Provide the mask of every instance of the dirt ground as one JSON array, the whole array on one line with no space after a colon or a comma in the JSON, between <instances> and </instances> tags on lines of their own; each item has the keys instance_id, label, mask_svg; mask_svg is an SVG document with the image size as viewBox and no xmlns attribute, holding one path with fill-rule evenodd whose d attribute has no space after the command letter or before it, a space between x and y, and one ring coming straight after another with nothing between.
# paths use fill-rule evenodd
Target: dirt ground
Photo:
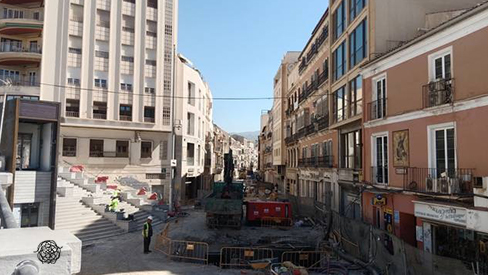
<instances>
[{"instance_id":1,"label":"dirt ground","mask_svg":"<svg viewBox=\"0 0 488 275\"><path fill-rule=\"evenodd\" d=\"M218 267L176 262L169 260L161 253L156 251L152 248L155 241L154 236L151 245L152 254L143 254L143 240L140 232L133 232L135 233L126 234L100 241L89 247L83 248L82 255L82 267L80 275L124 274L131 275L175 275L198 274L206 275L219 274L240 274L240 270L222 270ZM155 232L160 232L156 229Z\"/></svg>"},{"instance_id":2,"label":"dirt ground","mask_svg":"<svg viewBox=\"0 0 488 275\"><path fill-rule=\"evenodd\" d=\"M190 216L185 218L181 218L176 222L170 223L169 238L176 240L181 240L205 242L209 244L211 251L217 251L224 246L246 246L290 244L294 246L306 246L315 247L322 239L324 234L323 228L317 227L291 227L290 229L264 228L257 226L243 226L240 230L234 229L208 229L205 223L205 213L201 210L189 211Z\"/></svg>"}]
</instances>

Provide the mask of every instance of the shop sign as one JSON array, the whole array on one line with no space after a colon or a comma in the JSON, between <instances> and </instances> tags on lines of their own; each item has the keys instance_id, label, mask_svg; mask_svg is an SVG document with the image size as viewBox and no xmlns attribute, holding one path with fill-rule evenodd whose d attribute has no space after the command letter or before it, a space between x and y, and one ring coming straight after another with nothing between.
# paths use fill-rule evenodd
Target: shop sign
<instances>
[{"instance_id":1,"label":"shop sign","mask_svg":"<svg viewBox=\"0 0 488 275\"><path fill-rule=\"evenodd\" d=\"M466 209L449 206L435 205L431 204L427 204L415 202L415 216L417 217L429 219L439 221L445 222L453 224L466 226L466 222L467 216Z\"/></svg>"},{"instance_id":2,"label":"shop sign","mask_svg":"<svg viewBox=\"0 0 488 275\"><path fill-rule=\"evenodd\" d=\"M386 204L386 197L384 197L380 194L376 195L373 199L372 204L375 206L385 206Z\"/></svg>"}]
</instances>

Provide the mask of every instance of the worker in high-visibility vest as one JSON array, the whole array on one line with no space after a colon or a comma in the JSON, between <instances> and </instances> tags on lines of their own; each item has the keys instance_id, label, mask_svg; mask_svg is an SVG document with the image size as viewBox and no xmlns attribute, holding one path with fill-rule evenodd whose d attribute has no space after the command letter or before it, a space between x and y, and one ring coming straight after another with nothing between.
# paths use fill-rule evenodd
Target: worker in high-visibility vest
<instances>
[{"instance_id":1,"label":"worker in high-visibility vest","mask_svg":"<svg viewBox=\"0 0 488 275\"><path fill-rule=\"evenodd\" d=\"M112 198L109 205L109 211L113 212L117 209L119 201L119 199L117 198Z\"/></svg>"},{"instance_id":2,"label":"worker in high-visibility vest","mask_svg":"<svg viewBox=\"0 0 488 275\"><path fill-rule=\"evenodd\" d=\"M151 216L149 216L143 226L143 230L142 233L144 241L144 254L148 254L148 253L152 252L149 248L151 240L151 238L153 234L152 227L152 223L153 217Z\"/></svg>"}]
</instances>

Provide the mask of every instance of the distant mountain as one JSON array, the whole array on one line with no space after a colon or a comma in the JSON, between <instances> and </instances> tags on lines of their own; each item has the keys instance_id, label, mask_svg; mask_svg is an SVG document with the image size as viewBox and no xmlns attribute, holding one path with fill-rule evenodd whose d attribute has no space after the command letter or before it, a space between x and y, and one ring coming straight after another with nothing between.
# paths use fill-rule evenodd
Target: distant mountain
<instances>
[{"instance_id":1,"label":"distant mountain","mask_svg":"<svg viewBox=\"0 0 488 275\"><path fill-rule=\"evenodd\" d=\"M260 132L258 131L250 131L248 132L232 133L232 135L239 135L244 137L245 138L249 140L254 141L258 140L258 137Z\"/></svg>"}]
</instances>

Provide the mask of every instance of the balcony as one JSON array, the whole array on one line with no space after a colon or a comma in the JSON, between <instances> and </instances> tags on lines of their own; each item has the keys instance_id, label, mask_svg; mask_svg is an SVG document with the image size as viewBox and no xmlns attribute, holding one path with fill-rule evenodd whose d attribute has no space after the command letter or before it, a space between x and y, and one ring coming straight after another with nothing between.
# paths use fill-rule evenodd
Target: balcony
<instances>
[{"instance_id":1,"label":"balcony","mask_svg":"<svg viewBox=\"0 0 488 275\"><path fill-rule=\"evenodd\" d=\"M327 155L329 156L320 156L308 158L303 158L298 160L298 166L304 168L332 168L333 166L333 156Z\"/></svg>"},{"instance_id":2,"label":"balcony","mask_svg":"<svg viewBox=\"0 0 488 275\"><path fill-rule=\"evenodd\" d=\"M381 99L368 103L368 113L367 111L369 121L379 119L386 117L386 107L387 99L385 98L386 99Z\"/></svg>"},{"instance_id":3,"label":"balcony","mask_svg":"<svg viewBox=\"0 0 488 275\"><path fill-rule=\"evenodd\" d=\"M329 127L329 116L327 112L326 114L317 119L316 124L317 122L318 127L318 131L320 131Z\"/></svg>"},{"instance_id":4,"label":"balcony","mask_svg":"<svg viewBox=\"0 0 488 275\"><path fill-rule=\"evenodd\" d=\"M312 134L316 132L315 125L316 124L312 123L310 124L306 126L305 125L304 132L304 136L307 136Z\"/></svg>"},{"instance_id":5,"label":"balcony","mask_svg":"<svg viewBox=\"0 0 488 275\"><path fill-rule=\"evenodd\" d=\"M155 123L155 118L153 117L144 117L144 122L149 123Z\"/></svg>"},{"instance_id":6,"label":"balcony","mask_svg":"<svg viewBox=\"0 0 488 275\"><path fill-rule=\"evenodd\" d=\"M454 79L442 79L433 81L428 84L423 86L423 108L428 108L446 104L452 104L454 99L453 92L454 94Z\"/></svg>"},{"instance_id":7,"label":"balcony","mask_svg":"<svg viewBox=\"0 0 488 275\"><path fill-rule=\"evenodd\" d=\"M327 155L325 156L319 156L318 159L318 167L327 168L333 168L333 161L334 159L332 155Z\"/></svg>"},{"instance_id":8,"label":"balcony","mask_svg":"<svg viewBox=\"0 0 488 275\"><path fill-rule=\"evenodd\" d=\"M110 9L110 4L111 6L110 0L97 0L97 8L101 10L104 10L109 11Z\"/></svg>"},{"instance_id":9,"label":"balcony","mask_svg":"<svg viewBox=\"0 0 488 275\"><path fill-rule=\"evenodd\" d=\"M6 12L6 8L0 19L0 34L8 35L31 34L41 34L43 27L43 14L42 10L22 9L9 10L6 15Z\"/></svg>"},{"instance_id":10,"label":"balcony","mask_svg":"<svg viewBox=\"0 0 488 275\"><path fill-rule=\"evenodd\" d=\"M410 167L405 168L404 179L403 186L404 184L404 190L415 192L429 193L443 195L454 195L471 194L473 193L474 179L474 169L449 169L423 168L415 168Z\"/></svg>"},{"instance_id":11,"label":"balcony","mask_svg":"<svg viewBox=\"0 0 488 275\"><path fill-rule=\"evenodd\" d=\"M319 86L328 80L328 71L321 71L323 72L319 74L318 82L318 86Z\"/></svg>"},{"instance_id":12,"label":"balcony","mask_svg":"<svg viewBox=\"0 0 488 275\"><path fill-rule=\"evenodd\" d=\"M107 119L107 115L103 113L94 113L93 115L93 119L98 119L103 120Z\"/></svg>"},{"instance_id":13,"label":"balcony","mask_svg":"<svg viewBox=\"0 0 488 275\"><path fill-rule=\"evenodd\" d=\"M66 111L66 117L71 117L78 118L79 116L79 112L73 111Z\"/></svg>"},{"instance_id":14,"label":"balcony","mask_svg":"<svg viewBox=\"0 0 488 275\"><path fill-rule=\"evenodd\" d=\"M24 46L21 42L0 42L0 65L25 65L35 63L40 63L42 55L41 47L37 45L28 46Z\"/></svg>"},{"instance_id":15,"label":"balcony","mask_svg":"<svg viewBox=\"0 0 488 275\"><path fill-rule=\"evenodd\" d=\"M132 121L132 116L126 115L120 115L119 118L120 121Z\"/></svg>"},{"instance_id":16,"label":"balcony","mask_svg":"<svg viewBox=\"0 0 488 275\"><path fill-rule=\"evenodd\" d=\"M127 1L122 1L122 14L131 16L135 16L135 4Z\"/></svg>"}]
</instances>

